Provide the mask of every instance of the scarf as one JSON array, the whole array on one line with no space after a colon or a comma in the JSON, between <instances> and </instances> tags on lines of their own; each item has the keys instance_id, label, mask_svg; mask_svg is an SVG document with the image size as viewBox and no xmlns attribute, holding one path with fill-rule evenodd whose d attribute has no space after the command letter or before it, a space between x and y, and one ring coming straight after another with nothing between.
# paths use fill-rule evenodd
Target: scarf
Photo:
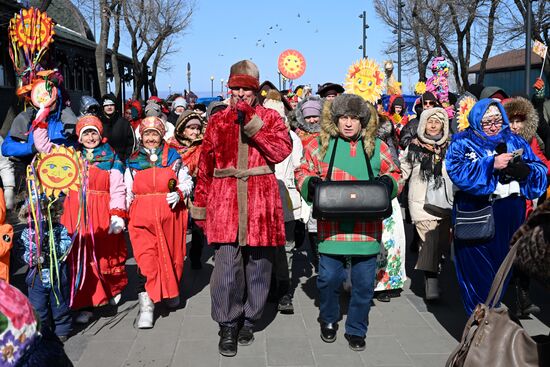
<instances>
[{"instance_id":1,"label":"scarf","mask_svg":"<svg viewBox=\"0 0 550 367\"><path fill-rule=\"evenodd\" d=\"M81 148L82 156L91 164L95 166L100 169L108 171L112 169L116 169L123 173L124 173L124 166L122 162L118 157L112 148L107 143L103 143L92 149L88 149L83 146Z\"/></svg>"},{"instance_id":2,"label":"scarf","mask_svg":"<svg viewBox=\"0 0 550 367\"><path fill-rule=\"evenodd\" d=\"M149 149L147 149L142 146L128 159L127 166L132 169L138 170L142 170L154 167L170 167L176 160L180 159L178 152L174 149L169 147L168 144L162 143L161 142L161 146L155 149L155 153L157 157L156 161L151 161L150 158L151 152L148 152Z\"/></svg>"},{"instance_id":3,"label":"scarf","mask_svg":"<svg viewBox=\"0 0 550 367\"><path fill-rule=\"evenodd\" d=\"M442 183L442 166L447 147L447 143L440 145L436 145L424 144L415 138L409 146L409 152L408 150L407 160L412 163L420 163L420 177L422 181L427 182L433 177L435 181L435 187L436 189L440 187Z\"/></svg>"}]
</instances>

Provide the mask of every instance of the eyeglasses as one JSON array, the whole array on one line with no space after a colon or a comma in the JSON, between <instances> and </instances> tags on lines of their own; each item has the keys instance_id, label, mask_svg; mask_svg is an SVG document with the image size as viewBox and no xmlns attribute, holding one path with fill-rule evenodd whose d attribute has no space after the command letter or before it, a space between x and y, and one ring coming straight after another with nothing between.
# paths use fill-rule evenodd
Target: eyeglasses
<instances>
[{"instance_id":1,"label":"eyeglasses","mask_svg":"<svg viewBox=\"0 0 550 367\"><path fill-rule=\"evenodd\" d=\"M487 128L491 126L499 127L502 125L503 121L504 120L500 117L498 118L492 119L482 120L481 124L482 128Z\"/></svg>"}]
</instances>

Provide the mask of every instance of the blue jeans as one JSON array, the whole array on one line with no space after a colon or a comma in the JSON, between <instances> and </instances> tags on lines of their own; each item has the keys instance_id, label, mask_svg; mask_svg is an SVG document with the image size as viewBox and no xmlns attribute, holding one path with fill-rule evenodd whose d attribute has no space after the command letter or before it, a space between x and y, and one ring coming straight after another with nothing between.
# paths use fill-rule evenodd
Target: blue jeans
<instances>
[{"instance_id":1,"label":"blue jeans","mask_svg":"<svg viewBox=\"0 0 550 367\"><path fill-rule=\"evenodd\" d=\"M68 265L60 262L59 267L60 279L59 284L54 274L54 281L50 288L43 285L36 267L31 268L26 277L26 282L28 289L28 297L32 305L40 317L42 327L48 326L59 336L68 336L72 330L72 318L69 306L70 298L70 282L68 274Z\"/></svg>"},{"instance_id":2,"label":"blue jeans","mask_svg":"<svg viewBox=\"0 0 550 367\"><path fill-rule=\"evenodd\" d=\"M352 289L345 327L346 334L365 337L368 329L368 316L373 295L377 256L351 256L351 275ZM320 321L327 323L335 323L340 319L339 300L340 290L345 279L346 275L344 269L346 261L346 256L340 256L321 254L320 259L317 283L320 295Z\"/></svg>"}]
</instances>

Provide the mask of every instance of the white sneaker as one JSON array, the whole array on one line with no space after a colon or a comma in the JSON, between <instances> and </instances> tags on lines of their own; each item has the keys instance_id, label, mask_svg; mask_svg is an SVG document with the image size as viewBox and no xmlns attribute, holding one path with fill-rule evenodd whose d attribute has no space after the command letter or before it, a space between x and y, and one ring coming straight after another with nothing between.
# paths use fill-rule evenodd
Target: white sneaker
<instances>
[{"instance_id":1,"label":"white sneaker","mask_svg":"<svg viewBox=\"0 0 550 367\"><path fill-rule=\"evenodd\" d=\"M142 292L138 294L139 304L139 312L137 322L137 327L140 329L149 329L153 327L154 309L154 304L146 292Z\"/></svg>"},{"instance_id":2,"label":"white sneaker","mask_svg":"<svg viewBox=\"0 0 550 367\"><path fill-rule=\"evenodd\" d=\"M178 307L180 303L180 298L178 295L177 297L163 300L165 304L168 308L172 308L173 309Z\"/></svg>"},{"instance_id":3,"label":"white sneaker","mask_svg":"<svg viewBox=\"0 0 550 367\"><path fill-rule=\"evenodd\" d=\"M81 311L75 319L75 322L79 324L85 324L89 323L92 317L93 317L93 313L90 311Z\"/></svg>"},{"instance_id":4,"label":"white sneaker","mask_svg":"<svg viewBox=\"0 0 550 367\"><path fill-rule=\"evenodd\" d=\"M109 302L110 305L114 306L118 305L121 299L121 295L120 293L110 299Z\"/></svg>"}]
</instances>

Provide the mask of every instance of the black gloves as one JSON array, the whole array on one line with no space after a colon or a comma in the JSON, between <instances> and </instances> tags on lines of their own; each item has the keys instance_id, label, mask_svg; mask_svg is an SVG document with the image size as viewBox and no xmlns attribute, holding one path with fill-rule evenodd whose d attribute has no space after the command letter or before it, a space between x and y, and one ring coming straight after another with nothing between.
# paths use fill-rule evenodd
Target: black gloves
<instances>
[{"instance_id":1,"label":"black gloves","mask_svg":"<svg viewBox=\"0 0 550 367\"><path fill-rule=\"evenodd\" d=\"M394 185L393 180L390 176L386 175L385 175L378 177L378 181L382 183L386 186L388 192L388 196L391 202L393 190Z\"/></svg>"},{"instance_id":2,"label":"black gloves","mask_svg":"<svg viewBox=\"0 0 550 367\"><path fill-rule=\"evenodd\" d=\"M510 176L514 179L518 181L522 181L526 179L530 173L530 169L528 165L522 161L517 161L519 162L510 162L507 167L503 170L503 173Z\"/></svg>"},{"instance_id":3,"label":"black gloves","mask_svg":"<svg viewBox=\"0 0 550 367\"><path fill-rule=\"evenodd\" d=\"M317 186L322 180L321 178L314 176L310 178L308 182L308 195L307 200L311 202L313 201L315 195L315 191Z\"/></svg>"}]
</instances>

